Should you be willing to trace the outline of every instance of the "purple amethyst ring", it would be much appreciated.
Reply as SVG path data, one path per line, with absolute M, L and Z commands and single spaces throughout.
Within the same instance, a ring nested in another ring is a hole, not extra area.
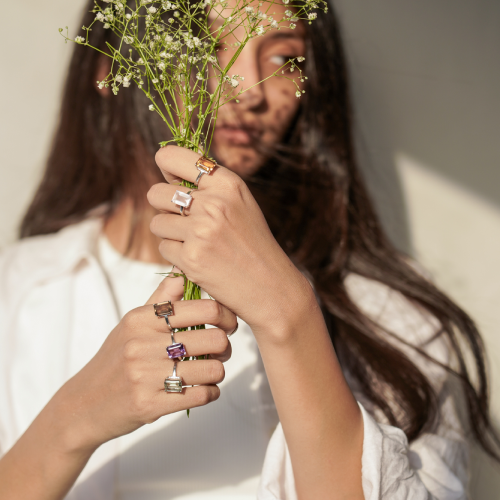
M 182 360 L 182 358 L 186 356 L 186 350 L 183 344 L 181 343 L 176 343 L 174 337 L 174 333 L 172 329 L 171 334 L 172 345 L 167 346 L 166 350 L 168 355 L 170 359 L 177 359 Z

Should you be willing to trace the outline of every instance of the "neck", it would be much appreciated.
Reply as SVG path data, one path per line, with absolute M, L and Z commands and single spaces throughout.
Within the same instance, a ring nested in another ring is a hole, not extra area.
M 150 232 L 149 228 L 149 224 L 152 218 L 157 212 L 151 207 L 144 208 L 141 212 L 137 212 L 130 199 L 126 199 L 121 202 L 113 213 L 106 221 L 104 227 L 104 233 L 113 247 L 120 253 L 127 256 L 129 258 L 144 262 L 155 263 L 168 264 L 159 252 L 158 247 L 161 240 Z M 134 231 L 133 224 L 137 225 Z

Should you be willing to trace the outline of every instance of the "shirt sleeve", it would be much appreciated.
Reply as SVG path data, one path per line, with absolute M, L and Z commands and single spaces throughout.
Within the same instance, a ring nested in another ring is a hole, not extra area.
M 365 500 L 466 500 L 468 446 L 464 440 L 441 436 L 437 434 L 424 434 L 409 445 L 405 434 L 401 429 L 388 425 L 377 423 L 359 402 L 364 424 L 364 436 L 362 462 L 362 484 Z M 267 450 L 257 497 L 258 500 L 297 500 L 291 462 L 282 428 L 280 423 L 274 433 Z

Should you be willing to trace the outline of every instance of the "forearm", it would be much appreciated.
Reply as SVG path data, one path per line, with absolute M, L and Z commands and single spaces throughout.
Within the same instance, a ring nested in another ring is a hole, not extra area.
M 282 324 L 273 322 L 270 328 L 259 328 L 255 332 L 286 439 L 292 462 L 297 493 L 301 500 L 324 498 L 332 499 L 363 498 L 361 479 L 361 465 L 363 438 L 363 423 L 359 408 L 346 382 L 337 359 L 320 310 L 313 293 L 306 286 L 298 292 L 300 300 L 287 299 L 292 306 Z
M 56 500 L 63 499 L 76 480 L 92 454 L 93 450 L 74 446 L 71 437 L 64 424 L 65 418 L 57 404 L 51 401 L 37 417 L 26 431 L 7 454 L 0 461 L 0 500 Z

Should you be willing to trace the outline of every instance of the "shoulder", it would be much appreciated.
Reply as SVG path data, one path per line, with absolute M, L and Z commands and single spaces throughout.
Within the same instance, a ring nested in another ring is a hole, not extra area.
M 451 361 L 451 351 L 448 339 L 442 333 L 442 326 L 438 319 L 429 311 L 400 292 L 391 288 L 383 283 L 354 274 L 349 274 L 345 280 L 345 287 L 351 299 L 362 313 L 374 324 L 380 337 L 394 345 L 403 352 L 417 365 L 419 369 L 433 378 L 433 384 L 438 390 L 446 377 L 446 372 L 439 364 L 449 366 Z M 430 362 L 426 354 L 439 363 Z
M 101 219 L 93 218 L 76 224 L 68 226 L 55 233 L 26 238 L 4 248 L 0 253 L 0 301 L 11 296 L 35 283 L 54 277 L 70 270 L 85 256 L 93 252 L 93 248 L 98 234 L 102 226 Z

